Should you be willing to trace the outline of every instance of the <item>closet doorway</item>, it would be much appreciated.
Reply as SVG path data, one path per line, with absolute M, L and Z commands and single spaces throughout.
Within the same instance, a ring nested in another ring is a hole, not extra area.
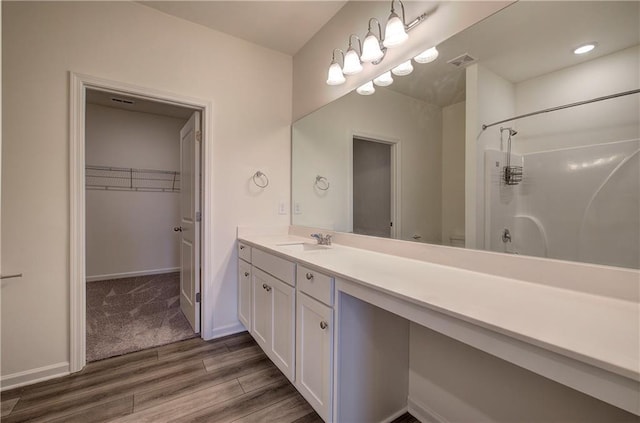
M 89 89 L 86 93 L 85 128 L 86 291 L 86 357 L 89 362 L 191 338 L 199 332 L 199 311 L 196 297 L 199 293 L 199 238 L 198 230 L 200 153 L 196 136 L 199 132 L 200 112 L 189 108 L 103 91 Z
M 397 192 L 396 188 L 398 171 L 397 154 L 398 143 L 394 142 L 381 141 L 376 139 L 354 136 L 352 140 L 352 170 L 351 174 L 352 188 L 352 223 L 353 233 L 358 234 L 388 238 L 394 238 L 397 232 Z
M 209 132 L 211 103 L 72 73 L 71 78 L 71 215 L 70 270 L 71 314 L 70 323 L 71 373 L 81 370 L 87 362 L 127 353 L 198 336 L 202 332 L 201 321 L 206 321 L 204 302 L 206 292 L 201 282 L 209 272 L 207 263 L 201 259 L 211 242 L 202 222 L 210 215 L 211 196 L 206 194 L 213 153 L 204 141 Z

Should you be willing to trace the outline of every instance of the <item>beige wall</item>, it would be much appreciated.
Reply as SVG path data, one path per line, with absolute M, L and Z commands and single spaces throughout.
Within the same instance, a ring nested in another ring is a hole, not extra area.
M 347 50 L 349 34 L 356 33 L 362 40 L 367 32 L 368 18 L 375 17 L 384 25 L 390 13 L 389 1 L 350 1 L 295 55 L 293 62 L 293 117 L 294 121 L 340 97 L 398 64 L 439 43 L 512 3 L 512 1 L 450 1 L 446 2 L 420 1 L 405 2 L 407 23 L 424 12 L 429 13 L 428 19 L 411 31 L 409 40 L 402 45 L 389 50 L 383 62 L 379 65 L 364 64 L 364 71 L 357 75 L 349 77 L 343 85 L 331 87 L 326 84 L 327 71 L 330 63 L 332 50 L 336 48 Z
M 464 168 L 465 162 L 465 101 L 442 108 L 442 115 L 442 233 L 442 245 L 452 245 L 451 237 L 457 237 L 464 236 L 465 232 L 465 172 Z
M 171 229 L 180 223 L 180 192 L 154 192 L 119 190 L 87 189 L 85 198 L 86 210 L 86 275 L 89 280 L 101 280 L 132 274 L 156 273 L 180 267 L 179 236 Z M 177 118 L 114 108 L 87 103 L 85 123 L 85 160 L 87 165 L 174 171 L 180 171 L 179 133 L 186 120 Z
M 212 264 L 212 279 L 204 281 L 210 294 L 205 300 L 214 313 L 206 338 L 239 327 L 236 314 L 236 254 L 234 249 L 236 225 L 287 225 L 290 216 L 277 214 L 279 200 L 288 202 L 290 187 L 289 163 L 291 104 L 292 61 L 290 57 L 167 15 L 133 2 L 2 2 L 3 105 L 2 222 L 2 272 L 23 272 L 22 280 L 2 284 L 2 375 L 65 367 L 69 355 L 69 70 L 113 80 L 213 101 L 212 141 L 214 158 L 213 215 L 213 250 L 206 259 Z M 271 184 L 263 192 L 251 192 L 250 177 L 258 168 L 268 174 Z

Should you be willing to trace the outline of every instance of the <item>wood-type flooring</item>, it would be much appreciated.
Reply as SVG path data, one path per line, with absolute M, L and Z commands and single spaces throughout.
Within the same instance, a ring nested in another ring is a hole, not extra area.
M 2 392 L 2 423 L 31 422 L 129 422 L 133 423 L 152 422 L 236 422 L 321 423 L 322 420 L 262 351 L 247 332 L 207 342 L 197 338 L 91 363 L 78 373 L 24 387 Z M 396 420 L 403 423 L 418 422 L 407 414 Z

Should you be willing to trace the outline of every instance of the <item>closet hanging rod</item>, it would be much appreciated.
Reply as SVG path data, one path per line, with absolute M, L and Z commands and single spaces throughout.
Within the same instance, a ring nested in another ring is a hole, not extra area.
M 521 115 L 489 124 L 483 124 L 482 129 L 483 131 L 490 127 L 515 120 L 536 115 L 564 109 L 587 104 L 629 95 L 640 93 L 640 89 L 632 90 L 618 93 L 577 102 L 555 107 L 545 109 Z

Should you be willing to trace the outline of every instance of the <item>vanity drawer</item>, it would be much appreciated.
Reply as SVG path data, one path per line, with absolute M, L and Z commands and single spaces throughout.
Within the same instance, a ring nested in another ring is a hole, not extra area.
M 292 286 L 295 286 L 295 263 L 286 260 L 260 250 L 255 248 L 252 251 L 252 264 L 255 266 Z
M 249 263 L 251 263 L 252 255 L 252 249 L 250 246 L 243 243 L 242 242 L 238 242 L 238 257 L 244 260 Z
M 326 275 L 314 270 L 309 269 L 301 265 L 298 265 L 297 270 L 297 283 L 300 290 L 312 297 L 332 307 L 333 305 L 334 278 Z

